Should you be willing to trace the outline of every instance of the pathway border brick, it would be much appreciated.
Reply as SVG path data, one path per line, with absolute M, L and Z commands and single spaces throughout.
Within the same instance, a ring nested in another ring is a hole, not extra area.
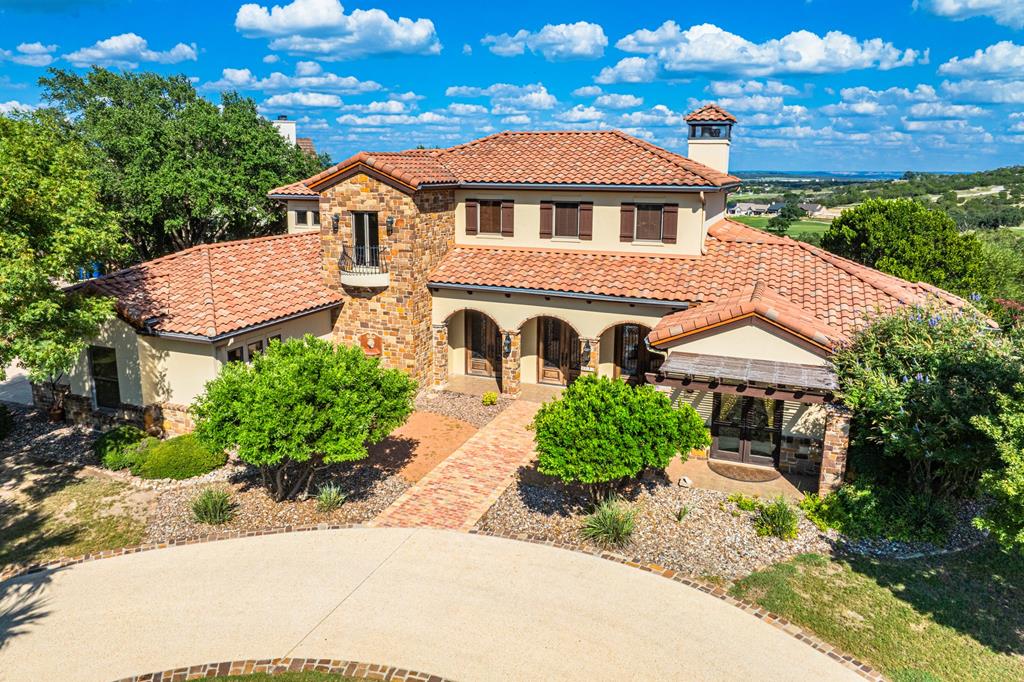
M 276 675 L 291 672 L 318 672 L 338 674 L 353 678 L 394 682 L 454 682 L 449 679 L 426 673 L 377 664 L 342 660 L 303 658 L 275 658 L 271 659 L 252 659 L 200 664 L 122 678 L 115 682 L 175 682 L 200 679 L 216 676 L 261 673 Z

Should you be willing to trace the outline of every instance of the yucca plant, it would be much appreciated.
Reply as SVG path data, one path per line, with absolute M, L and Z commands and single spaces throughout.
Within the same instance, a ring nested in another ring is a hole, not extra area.
M 621 546 L 627 543 L 635 527 L 635 510 L 616 499 L 610 499 L 601 503 L 592 514 L 588 516 L 581 531 L 584 538 L 604 547 Z
M 207 488 L 200 493 L 192 502 L 192 510 L 195 520 L 201 523 L 213 525 L 220 525 L 228 522 L 233 518 L 236 506 L 233 501 L 231 493 L 223 489 Z
M 341 507 L 347 498 L 347 493 L 338 485 L 334 483 L 326 483 L 319 486 L 316 498 L 318 511 L 323 512 L 329 512 Z

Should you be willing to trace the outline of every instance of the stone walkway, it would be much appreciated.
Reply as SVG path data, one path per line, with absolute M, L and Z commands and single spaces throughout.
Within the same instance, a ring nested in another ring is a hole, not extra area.
M 526 430 L 540 404 L 519 399 L 515 401 L 492 421 L 481 429 L 372 521 L 369 525 L 387 527 L 429 527 L 468 531 L 493 504 L 512 481 L 518 469 L 530 461 L 534 455 L 532 431 Z

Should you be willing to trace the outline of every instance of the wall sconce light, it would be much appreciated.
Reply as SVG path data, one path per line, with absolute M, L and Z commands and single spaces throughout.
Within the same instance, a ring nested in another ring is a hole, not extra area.
M 393 233 L 396 220 L 394 216 L 390 215 L 386 217 L 385 222 L 387 234 L 390 237 Z
M 592 350 L 589 338 L 584 341 L 581 356 L 581 364 L 585 366 L 589 366 L 591 357 Z
M 512 339 L 510 333 L 506 332 L 504 336 L 502 352 L 503 352 L 503 357 L 507 358 L 510 356 L 512 348 Z
M 338 214 L 333 214 L 331 219 L 332 221 L 332 230 L 334 234 L 338 234 L 339 228 L 340 218 Z

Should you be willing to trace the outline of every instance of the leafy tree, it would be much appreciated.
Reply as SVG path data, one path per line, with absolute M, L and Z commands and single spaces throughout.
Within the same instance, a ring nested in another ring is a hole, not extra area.
M 795 198 L 786 201 L 780 211 L 768 221 L 766 228 L 768 231 L 781 236 L 786 234 L 786 233 L 793 223 L 806 215 L 805 211 L 799 207 Z
M 691 406 L 684 403 L 674 409 L 669 398 L 648 385 L 633 387 L 623 381 L 587 376 L 579 379 L 566 388 L 559 400 L 543 404 L 535 416 L 533 424 L 540 472 L 557 477 L 566 483 L 582 483 L 595 503 L 608 499 L 619 485 L 649 468 L 664 469 L 677 453 L 686 460 L 691 449 L 707 447 L 710 443 L 710 435 L 701 418 Z
M 319 172 L 327 158 L 314 158 L 282 139 L 270 122 L 259 116 L 254 102 L 233 92 L 222 93 L 220 106 L 199 96 L 190 81 L 183 75 L 166 77 L 153 73 L 119 73 L 95 67 L 85 76 L 54 69 L 42 80 L 43 96 L 65 115 L 94 153 L 93 165 L 102 188 L 102 201 L 119 212 L 122 231 L 138 257 L 148 259 L 198 244 L 270 234 L 283 227 L 283 211 L 278 202 L 266 198 L 268 189 Z
M 869 199 L 859 206 L 843 211 L 822 237 L 821 247 L 836 254 L 910 281 L 923 281 L 965 296 L 975 293 L 988 294 L 993 286 L 979 239 L 971 234 L 961 234 L 951 219 L 942 211 L 929 209 L 917 201 L 906 199 Z
M 60 284 L 73 281 L 78 270 L 124 257 L 115 215 L 104 208 L 98 185 L 94 180 L 86 150 L 78 140 L 66 133 L 57 117 L 43 112 L 35 116 L 0 117 L 0 308 L 0 378 L 4 367 L 17 357 L 34 382 L 50 384 L 58 409 L 61 405 L 61 395 L 55 391 L 59 378 L 72 367 L 87 343 L 114 312 L 113 301 L 79 292 L 64 293 Z
M 366 357 L 358 347 L 337 346 L 309 335 L 304 338 L 272 343 L 266 352 L 255 357 L 252 364 L 228 363 L 192 406 L 198 438 L 214 452 L 236 450 L 240 459 L 258 468 L 275 501 L 292 498 L 309 488 L 316 472 L 327 465 L 366 458 L 368 445 L 379 442 L 409 417 L 416 388 L 415 382 L 401 371 L 381 369 L 378 359 Z
M 856 334 L 849 345 L 835 353 L 833 360 L 841 386 L 842 400 L 853 412 L 850 449 L 851 469 L 882 485 L 911 494 L 934 495 L 944 499 L 972 493 L 982 471 L 992 468 L 998 460 L 990 439 L 978 426 L 978 419 L 994 418 L 999 408 L 995 396 L 1012 391 L 1014 386 L 1024 381 L 1024 364 L 1012 337 L 987 328 L 981 316 L 972 310 L 957 312 L 938 307 L 928 308 L 914 307 L 880 319 Z
M 974 424 L 994 440 L 1001 462 L 981 475 L 980 491 L 989 498 L 990 503 L 975 522 L 977 526 L 990 532 L 1004 549 L 1024 551 L 1024 401 L 1024 386 L 1018 385 L 1012 395 L 999 395 L 997 414 L 974 417 Z

